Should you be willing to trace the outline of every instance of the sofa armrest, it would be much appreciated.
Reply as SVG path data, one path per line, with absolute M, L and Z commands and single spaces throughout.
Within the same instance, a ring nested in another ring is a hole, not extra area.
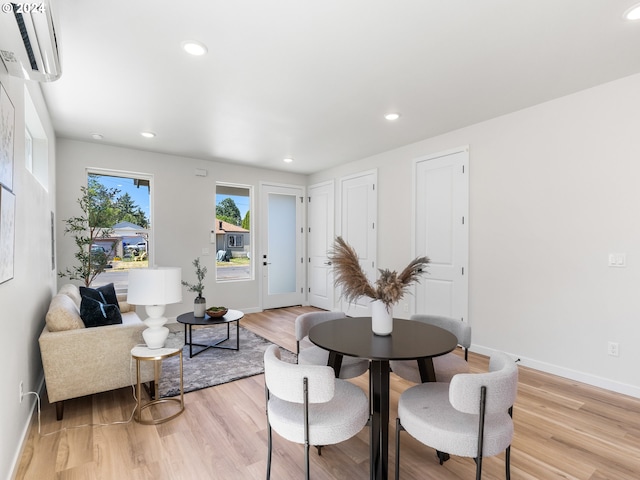
M 135 365 L 130 352 L 133 347 L 143 343 L 142 332 L 146 327 L 134 313 L 123 313 L 123 324 L 70 330 L 51 333 L 45 326 L 39 338 L 40 347 L 48 396 L 51 403 L 63 400 L 124 387 L 136 383 Z M 144 383 L 153 380 L 153 368 L 142 369 L 141 378 Z
M 132 312 L 136 312 L 136 306 L 131 304 L 127 303 L 127 294 L 125 293 L 119 293 L 121 294 L 117 294 L 117 298 L 119 306 L 120 312 L 123 313 Z

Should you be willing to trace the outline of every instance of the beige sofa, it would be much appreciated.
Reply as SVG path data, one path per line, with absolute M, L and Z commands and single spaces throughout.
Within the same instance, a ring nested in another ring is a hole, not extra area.
M 142 333 L 146 326 L 135 312 L 135 307 L 125 303 L 125 295 L 117 295 L 122 317 L 122 324 L 86 328 L 80 316 L 81 297 L 77 285 L 66 284 L 52 299 L 46 317 L 46 324 L 39 338 L 39 342 L 45 377 L 47 392 L 50 403 L 56 403 L 57 420 L 62 420 L 64 400 L 129 386 L 136 383 L 135 362 L 132 362 L 130 350 L 138 344 L 144 344 Z M 148 362 L 142 362 L 141 381 L 148 382 L 153 380 L 153 371 Z

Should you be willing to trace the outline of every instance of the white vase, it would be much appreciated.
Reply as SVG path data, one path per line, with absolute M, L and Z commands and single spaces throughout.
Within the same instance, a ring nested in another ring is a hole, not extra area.
M 206 299 L 203 297 L 197 297 L 194 301 L 194 317 L 198 318 L 202 318 L 205 317 L 206 305 Z
M 387 307 L 384 302 L 378 300 L 374 300 L 371 305 L 372 309 L 372 330 L 375 335 L 391 335 L 393 328 L 393 307 L 391 306 Z

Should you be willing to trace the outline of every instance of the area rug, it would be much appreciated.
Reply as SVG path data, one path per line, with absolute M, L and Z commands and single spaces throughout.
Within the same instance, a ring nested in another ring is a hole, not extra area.
M 240 342 L 239 351 L 215 348 L 209 349 L 189 359 L 189 347 L 184 345 L 184 326 L 180 324 L 169 324 L 170 333 L 164 346 L 171 348 L 183 348 L 183 380 L 185 393 L 264 373 L 263 359 L 264 351 L 273 343 L 262 337 L 240 326 Z M 159 386 L 160 397 L 171 397 L 179 394 L 179 357 L 172 357 L 162 362 L 162 374 Z M 209 344 L 225 337 L 227 332 L 225 324 L 202 328 L 193 328 L 193 341 L 197 343 Z M 297 360 L 295 354 L 281 347 L 282 359 L 293 363 Z M 235 325 L 231 325 L 231 339 L 221 344 L 235 346 Z M 194 347 L 194 352 L 198 351 L 203 347 Z

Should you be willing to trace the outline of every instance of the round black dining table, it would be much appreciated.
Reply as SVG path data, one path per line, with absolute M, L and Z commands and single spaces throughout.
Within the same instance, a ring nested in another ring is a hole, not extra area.
M 457 345 L 457 338 L 451 333 L 441 328 L 413 320 L 393 319 L 393 332 L 385 337 L 373 333 L 370 317 L 345 318 L 323 322 L 311 328 L 309 338 L 312 343 L 329 351 L 328 365 L 333 367 L 338 378 L 343 355 L 370 359 L 370 402 L 372 407 L 370 426 L 370 479 L 375 480 L 386 480 L 388 476 L 389 393 L 389 360 L 416 360 L 420 371 L 422 381 L 436 381 L 432 358 L 451 352 Z

